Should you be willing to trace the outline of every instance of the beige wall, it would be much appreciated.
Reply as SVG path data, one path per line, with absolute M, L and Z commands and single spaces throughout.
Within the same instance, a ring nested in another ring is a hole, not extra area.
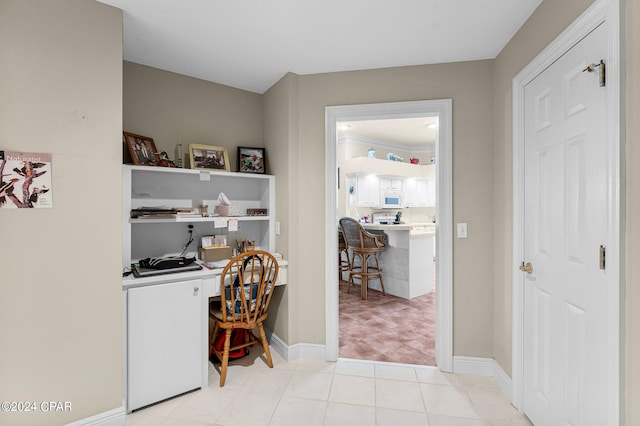
M 299 253 L 290 249 L 300 237 L 290 230 L 297 228 L 298 218 L 292 210 L 297 203 L 291 192 L 298 189 L 297 178 L 300 166 L 290 159 L 297 157 L 297 143 L 298 77 L 291 73 L 286 75 L 263 95 L 264 138 L 270 170 L 276 177 L 276 219 L 281 225 L 281 234 L 276 236 L 276 247 L 292 265 L 297 264 Z M 297 303 L 299 291 L 297 284 L 300 280 L 300 270 L 292 267 L 288 272 L 288 282 L 292 284 L 278 290 L 272 298 L 267 327 L 288 343 L 297 339 L 300 310 Z
M 494 316 L 493 320 L 494 336 L 493 351 L 494 357 L 507 374 L 511 374 L 512 315 L 511 310 L 512 300 L 511 281 L 512 259 L 512 141 L 512 79 L 541 51 L 591 4 L 593 0 L 573 0 L 569 2 L 558 2 L 544 1 L 496 58 L 494 70 L 494 126 L 495 130 L 494 155 L 494 176 L 492 184 L 495 188 L 494 213 L 493 221 L 495 232 L 494 247 Z
M 73 411 L 60 413 L 0 413 L 0 424 L 59 425 L 122 407 L 121 193 L 122 41 L 122 14 L 119 10 L 88 0 L 31 1 L 1 0 L 0 5 L 0 99 L 0 149 L 52 153 L 52 208 L 26 210 L 0 208 L 1 262 L 0 291 L 0 401 L 70 401 Z
M 640 425 L 640 266 L 638 262 L 640 255 L 640 199 L 640 139 L 640 82 L 640 14 L 640 0 L 626 0 L 627 9 L 623 13 L 622 25 L 626 27 L 625 33 L 627 45 L 625 51 L 626 63 L 626 90 L 622 91 L 626 94 L 626 149 L 623 153 L 626 157 L 626 215 L 627 219 L 626 246 L 626 298 L 625 302 L 626 316 L 625 328 L 621 331 L 625 334 L 627 347 L 625 356 L 626 374 L 626 385 L 625 383 L 627 425 Z
M 492 357 L 492 255 L 485 247 L 492 247 L 492 202 L 493 198 L 492 179 L 492 60 L 462 63 L 299 76 L 299 121 L 298 156 L 290 161 L 301 165 L 298 176 L 299 188 L 289 196 L 297 203 L 292 209 L 299 219 L 299 226 L 288 231 L 305 237 L 292 241 L 289 251 L 299 251 L 299 261 L 291 268 L 299 268 L 301 275 L 297 308 L 301 312 L 298 338 L 289 343 L 325 343 L 325 306 L 324 243 L 327 230 L 322 226 L 325 222 L 325 106 L 453 98 L 453 151 L 454 221 L 465 221 L 469 223 L 469 239 L 454 241 L 454 352 L 459 355 Z
M 213 144 L 228 147 L 235 170 L 235 145 L 266 146 L 268 172 L 276 175 L 278 218 L 283 232 L 276 239 L 277 248 L 290 261 L 289 286 L 275 295 L 276 314 L 270 319 L 273 330 L 289 344 L 325 342 L 324 213 L 324 107 L 336 105 L 453 98 L 454 221 L 469 222 L 469 239 L 454 241 L 454 355 L 494 357 L 506 372 L 511 372 L 511 78 L 590 4 L 592 0 L 544 1 L 495 61 L 485 61 L 303 76 L 288 74 L 263 96 L 125 62 L 124 101 L 122 97 L 122 12 L 89 0 L 30 1 L 2 0 L 0 4 L 0 63 L 4 65 L 0 82 L 0 149 L 53 153 L 54 209 L 25 211 L 0 209 L 0 233 L 8 244 L 3 251 L 0 308 L 0 400 L 67 400 L 73 403 L 72 413 L 17 416 L 0 413 L 0 424 L 61 424 L 119 407 L 122 403 L 120 256 L 120 190 L 121 133 L 123 129 L 155 138 L 157 146 L 172 155 L 176 142 Z M 635 265 L 640 242 L 640 176 L 634 165 L 640 163 L 638 111 L 640 107 L 640 4 L 640 0 L 627 0 L 627 63 L 627 198 L 626 379 L 627 423 L 640 424 L 640 306 L 639 273 Z M 101 274 L 94 274 L 96 258 L 104 265 Z M 88 239 L 102 243 L 87 246 Z M 84 215 L 90 209 L 100 215 Z
M 231 171 L 237 171 L 237 146 L 263 147 L 263 135 L 262 97 L 258 94 L 125 61 L 124 65 L 123 110 L 123 130 L 151 137 L 160 151 L 165 150 L 173 160 L 175 145 L 181 141 L 184 147 L 184 152 L 188 153 L 188 144 L 203 144 L 224 147 L 228 149 Z M 271 172 L 267 166 L 267 173 Z

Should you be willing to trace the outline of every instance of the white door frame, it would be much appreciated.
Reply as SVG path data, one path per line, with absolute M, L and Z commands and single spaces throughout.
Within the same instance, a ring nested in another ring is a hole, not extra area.
M 622 284 L 620 280 L 621 262 L 621 197 L 623 193 L 620 162 L 621 145 L 620 132 L 620 45 L 619 0 L 597 0 L 583 14 L 562 33 L 513 79 L 513 249 L 512 268 L 513 304 L 512 352 L 512 401 L 515 407 L 522 411 L 524 386 L 523 357 L 524 293 L 524 274 L 518 267 L 524 259 L 524 89 L 526 85 L 594 29 L 606 21 L 608 26 L 609 38 L 606 65 L 606 83 L 609 88 L 607 99 L 608 140 L 602 142 L 608 144 L 609 189 L 607 259 L 607 284 L 611 290 L 603 303 L 607 303 L 610 315 L 607 348 L 608 365 L 601 367 L 607 369 L 609 381 L 605 384 L 608 391 L 607 412 L 609 417 L 608 424 L 619 424 L 620 412 L 620 362 L 619 357 L 621 349 L 620 330 L 621 319 L 620 292 Z
M 339 353 L 338 341 L 339 331 L 339 300 L 337 262 L 338 247 L 337 234 L 337 202 L 336 198 L 337 178 L 337 138 L 336 123 L 344 121 L 418 117 L 439 115 L 438 137 L 436 143 L 436 156 L 438 164 L 436 182 L 436 216 L 437 220 L 436 241 L 437 246 L 436 273 L 438 286 L 436 296 L 436 363 L 442 371 L 451 372 L 453 368 L 452 271 L 452 105 L 451 98 L 443 100 L 416 101 L 358 105 L 333 106 L 326 108 L 326 145 L 325 149 L 326 177 L 325 191 L 326 217 L 325 274 L 326 278 L 326 359 L 336 361 Z

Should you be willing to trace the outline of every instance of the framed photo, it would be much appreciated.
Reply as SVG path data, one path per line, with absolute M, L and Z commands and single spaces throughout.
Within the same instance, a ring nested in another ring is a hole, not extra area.
M 123 132 L 125 143 L 134 165 L 140 165 L 157 166 L 160 159 L 158 152 L 153 139 L 148 137 L 134 134 L 127 132 Z
M 189 144 L 189 150 L 190 166 L 192 169 L 207 170 L 230 171 L 230 165 L 226 148 L 206 145 Z
M 238 147 L 238 171 L 248 173 L 258 173 L 265 174 L 265 148 Z

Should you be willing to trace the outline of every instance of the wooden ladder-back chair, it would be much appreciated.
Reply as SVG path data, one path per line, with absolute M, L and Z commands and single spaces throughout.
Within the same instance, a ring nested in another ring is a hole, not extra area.
M 214 353 L 222 362 L 220 369 L 220 387 L 224 387 L 229 359 L 229 352 L 260 343 L 264 349 L 267 365 L 272 368 L 273 364 L 268 343 L 263 326 L 263 321 L 267 318 L 268 308 L 278 274 L 278 263 L 274 256 L 268 252 L 260 250 L 244 252 L 232 258 L 223 270 L 220 279 L 221 293 L 219 305 L 213 301 L 210 305 L 210 317 L 216 321 L 210 339 L 210 353 Z M 231 346 L 231 334 L 234 329 L 243 329 L 248 330 L 248 337 L 246 342 Z M 214 342 L 220 330 L 226 334 L 223 350 L 219 350 L 215 348 Z M 259 328 L 259 338 L 252 333 L 253 328 Z
M 350 292 L 350 287 L 353 282 L 354 278 L 359 279 L 361 284 L 361 295 L 362 299 L 367 299 L 368 281 L 371 279 L 379 279 L 381 286 L 383 295 L 385 295 L 384 284 L 382 276 L 382 270 L 379 264 L 378 253 L 385 249 L 384 243 L 374 234 L 368 232 L 354 219 L 348 217 L 340 218 L 339 223 L 348 247 L 352 251 L 352 256 L 349 262 L 349 279 L 346 292 Z M 360 257 L 360 265 L 356 264 L 355 259 Z M 376 265 L 369 265 L 371 258 Z

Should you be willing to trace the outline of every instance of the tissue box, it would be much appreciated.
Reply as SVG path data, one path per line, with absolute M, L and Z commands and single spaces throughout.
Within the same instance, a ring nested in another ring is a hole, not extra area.
M 231 259 L 233 256 L 233 252 L 231 247 L 208 247 L 204 248 L 199 248 L 199 259 L 204 262 L 213 262 L 225 259 Z
M 215 214 L 219 216 L 229 217 L 232 216 L 242 216 L 241 211 L 239 207 L 228 205 L 217 205 L 214 209 Z

